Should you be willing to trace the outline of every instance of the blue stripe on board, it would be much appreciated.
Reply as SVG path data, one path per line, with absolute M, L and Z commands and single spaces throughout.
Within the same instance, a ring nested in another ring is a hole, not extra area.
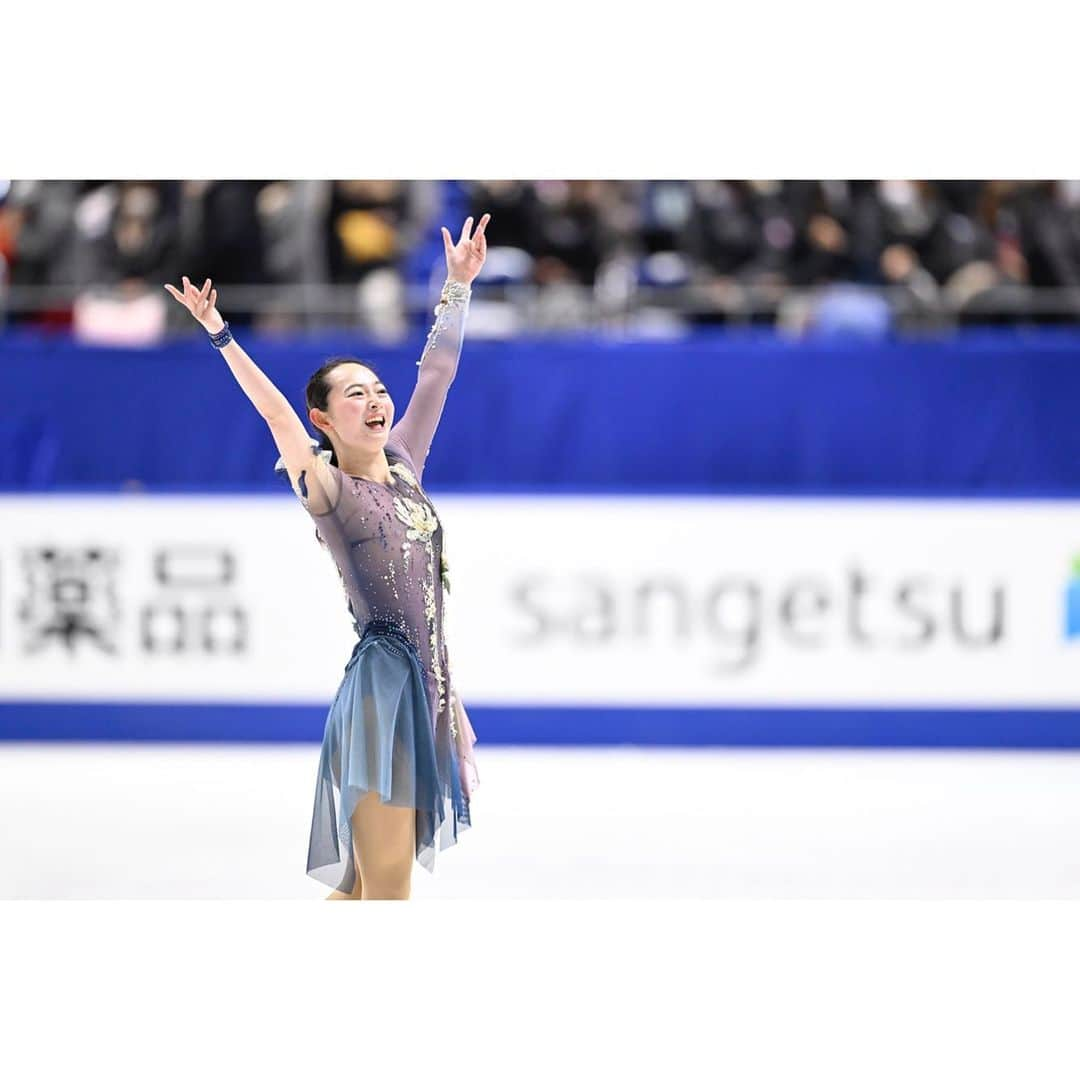
M 625 483 L 598 484 L 560 484 L 518 484 L 455 486 L 430 485 L 426 488 L 433 497 L 536 498 L 674 498 L 683 497 L 802 500 L 886 499 L 913 502 L 965 501 L 977 504 L 981 501 L 1076 503 L 1080 498 L 1080 486 L 1011 488 L 989 485 L 976 488 L 855 485 L 791 488 L 786 486 L 673 484 L 663 488 Z M 135 493 L 112 484 L 11 486 L 0 480 L 0 495 L 73 498 L 138 499 L 145 496 L 178 496 L 207 498 L 278 497 L 284 502 L 296 501 L 290 489 L 279 484 L 261 486 L 233 485 L 148 484 Z
M 531 708 L 468 706 L 480 745 L 549 745 L 786 746 L 1080 749 L 1080 710 L 978 709 L 795 709 Z M 251 705 L 5 702 L 0 702 L 0 740 L 44 740 L 290 742 L 319 741 L 323 730 L 327 708 L 315 705 Z

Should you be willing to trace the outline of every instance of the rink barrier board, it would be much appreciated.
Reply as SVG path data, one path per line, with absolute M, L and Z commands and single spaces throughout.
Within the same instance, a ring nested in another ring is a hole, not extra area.
M 664 500 L 663 529 L 656 499 L 485 498 L 460 496 L 441 498 L 439 511 L 451 537 L 453 676 L 483 740 L 533 745 L 1078 746 L 1080 721 L 1080 500 L 996 504 L 983 501 Z M 340 578 L 290 498 L 73 498 L 0 496 L 0 738 L 297 741 L 317 738 L 355 634 L 344 615 Z M 601 558 L 575 539 L 580 532 L 619 539 Z M 80 614 L 82 635 L 59 636 L 71 611 Z M 707 539 L 706 559 L 672 558 Z M 821 600 L 818 611 L 795 605 L 798 598 Z M 72 582 L 83 588 L 54 610 Z
M 425 474 L 431 490 L 507 490 L 523 484 L 556 491 L 582 485 L 608 490 L 775 486 L 789 493 L 818 489 L 849 493 L 859 485 L 879 485 L 913 492 L 1052 489 L 1080 492 L 1080 429 L 1073 414 L 1080 391 L 1080 330 L 965 330 L 913 339 L 821 338 L 721 330 L 661 341 L 558 334 L 504 341 L 483 340 L 469 332 Z M 195 328 L 154 348 L 138 349 L 80 346 L 64 335 L 28 332 L 0 334 L 0 394 L 6 406 L 0 422 L 0 488 L 48 491 L 62 485 L 183 483 L 205 490 L 224 483 L 267 492 L 287 489 L 271 469 L 277 454 L 262 418 L 244 402 L 231 375 Z M 293 337 L 242 333 L 243 344 L 301 413 L 307 377 L 330 355 L 360 355 L 377 364 L 402 416 L 415 382 L 426 329 L 418 326 L 408 340 L 391 346 L 348 333 Z M 665 411 L 677 424 L 627 423 L 656 409 L 659 370 Z M 57 377 L 91 370 L 94 379 Z

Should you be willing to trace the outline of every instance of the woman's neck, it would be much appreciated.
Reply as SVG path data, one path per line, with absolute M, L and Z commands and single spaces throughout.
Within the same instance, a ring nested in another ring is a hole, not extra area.
M 366 456 L 354 449 L 339 458 L 339 468 L 348 475 L 370 480 L 380 483 L 388 483 L 391 478 L 388 460 L 383 449 L 381 448 L 373 453 Z

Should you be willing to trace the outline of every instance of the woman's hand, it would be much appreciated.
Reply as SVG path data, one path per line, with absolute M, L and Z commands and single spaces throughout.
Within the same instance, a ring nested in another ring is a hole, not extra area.
M 486 255 L 486 240 L 484 232 L 491 215 L 484 214 L 471 237 L 469 235 L 473 221 L 472 217 L 467 218 L 457 245 L 453 244 L 450 232 L 443 226 L 441 230 L 445 246 L 448 275 L 449 279 L 469 285 L 480 271 L 484 263 Z
M 224 321 L 216 307 L 217 293 L 208 277 L 201 290 L 197 290 L 185 275 L 182 279 L 184 290 L 182 294 L 169 283 L 164 286 L 177 301 L 187 308 L 196 320 L 210 333 L 218 333 L 224 326 Z

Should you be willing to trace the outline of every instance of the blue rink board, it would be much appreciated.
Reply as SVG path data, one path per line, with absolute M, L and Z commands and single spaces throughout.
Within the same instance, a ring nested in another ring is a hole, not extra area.
M 801 746 L 1080 749 L 1080 711 L 1072 709 L 939 709 L 599 708 L 527 708 L 466 705 L 480 745 Z M 94 703 L 55 703 L 0 701 L 0 740 L 61 740 L 243 742 L 316 742 L 321 738 L 327 710 L 322 706 Z

